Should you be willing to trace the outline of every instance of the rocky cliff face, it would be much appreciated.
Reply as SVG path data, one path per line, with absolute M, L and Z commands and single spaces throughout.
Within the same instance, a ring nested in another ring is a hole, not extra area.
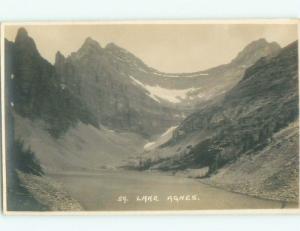
M 54 68 L 51 64 L 41 57 L 32 38 L 29 37 L 26 30 L 22 28 L 18 31 L 15 42 L 6 41 L 5 45 L 6 47 L 6 78 L 9 91 L 8 103 L 9 107 L 13 107 L 16 112 L 22 116 L 33 120 L 40 119 L 45 121 L 48 125 L 46 129 L 54 136 L 58 136 L 65 132 L 70 127 L 80 121 L 98 126 L 96 121 L 92 117 L 85 106 L 78 100 L 78 96 L 68 89 L 65 89 L 60 83 L 59 78 Z
M 115 45 L 111 44 L 105 48 L 101 48 L 99 44 L 88 37 L 80 49 L 69 57 L 65 58 L 58 52 L 56 56 L 55 69 L 60 79 L 60 83 L 68 89 L 78 95 L 81 101 L 97 119 L 100 123 L 114 130 L 131 131 L 147 136 L 160 133 L 163 129 L 168 127 L 182 119 L 180 111 L 168 107 L 155 100 L 148 95 L 147 91 L 131 80 L 129 75 L 126 73 L 122 63 L 118 63 L 117 58 L 119 53 L 123 54 L 125 51 Z M 134 62 L 141 63 L 138 59 L 134 59 Z M 126 57 L 131 57 L 132 55 L 126 53 Z
M 58 136 L 80 121 L 97 127 L 101 124 L 115 130 L 135 132 L 147 137 L 161 133 L 166 129 L 179 123 L 192 109 L 187 107 L 209 99 L 225 92 L 239 80 L 247 67 L 263 56 L 276 54 L 280 48 L 276 43 L 269 43 L 265 40 L 261 39 L 249 44 L 231 63 L 201 72 L 186 74 L 169 74 L 160 72 L 147 66 L 139 59 L 129 52 L 112 43 L 103 48 L 94 40 L 89 37 L 79 49 L 68 57 L 64 57 L 61 53 L 57 52 L 54 66 L 41 57 L 32 38 L 29 37 L 25 29 L 21 28 L 18 33 L 14 42 L 6 41 L 6 73 L 7 83 L 11 90 L 12 94 L 9 98 L 10 103 L 17 113 L 24 117 L 44 120 L 48 125 L 48 129 L 54 136 Z M 189 122 L 194 114 L 183 123 L 182 127 L 190 127 Z M 200 123 L 205 123 L 205 119 Z
M 172 138 L 157 148 L 144 153 L 143 157 L 134 162 L 130 163 L 131 167 L 142 169 L 156 169 L 176 172 L 191 177 L 202 178 L 200 181 L 233 191 L 274 200 L 297 202 L 299 195 L 299 134 L 298 73 L 298 43 L 294 42 L 280 51 L 277 55 L 268 56 L 260 59 L 252 66 L 246 70 L 245 74 L 241 81 L 226 94 L 224 98 L 219 98 L 199 108 L 197 112 L 193 113 L 184 120 L 174 132 Z
M 13 94 L 8 98 L 17 113 L 24 117 L 32 119 L 41 119 L 47 122 L 49 131 L 57 137 L 79 121 L 90 124 L 97 127 L 101 124 L 115 130 L 136 132 L 148 137 L 162 132 L 166 129 L 180 122 L 188 111 L 181 105 L 197 105 L 204 94 L 207 101 L 209 97 L 215 97 L 234 85 L 241 77 L 247 67 L 263 56 L 276 54 L 280 48 L 276 43 L 269 43 L 262 39 L 255 41 L 247 46 L 232 62 L 206 71 L 188 74 L 172 74 L 162 73 L 146 65 L 139 59 L 129 52 L 112 43 L 103 48 L 94 40 L 88 37 L 80 49 L 66 58 L 59 52 L 57 52 L 54 66 L 41 57 L 32 38 L 29 37 L 25 29 L 21 28 L 18 33 L 15 42 L 6 41 L 6 78 Z M 191 127 L 187 121 L 192 120 L 193 128 L 197 122 L 206 124 L 206 119 L 193 121 L 194 114 L 185 120 L 181 127 Z M 212 113 L 216 114 L 213 118 L 223 120 L 225 118 L 216 118 L 221 113 Z M 210 107 L 206 114 L 210 114 L 214 107 Z M 177 130 L 182 132 L 181 128 Z
M 263 148 L 272 140 L 273 134 L 288 126 L 292 122 L 298 120 L 298 59 L 297 42 L 294 42 L 280 51 L 278 55 L 262 58 L 249 68 L 240 82 L 227 93 L 224 98 L 215 101 L 203 107 L 196 112 L 187 117 L 175 131 L 172 139 L 157 149 L 145 155 L 144 167 L 149 168 L 172 169 L 199 168 L 209 166 L 211 174 L 226 164 L 232 161 L 236 161 L 241 155 L 254 152 Z
M 237 57 L 227 64 L 221 65 L 210 69 L 192 73 L 163 73 L 144 65 L 137 61 L 136 62 L 130 61 L 130 62 L 122 56 L 120 56 L 122 61 L 127 60 L 128 61 L 123 64 L 132 67 L 125 71 L 125 73 L 131 76 L 143 84 L 144 88 L 150 91 L 156 98 L 158 100 L 171 106 L 175 106 L 182 109 L 192 109 L 188 112 L 197 108 L 199 103 L 204 103 L 220 95 L 222 95 L 240 81 L 246 69 L 252 65 L 259 59 L 263 57 L 276 54 L 280 50 L 280 46 L 276 43 L 268 43 L 264 38 L 250 43 L 239 53 Z M 159 94 L 159 90 L 164 94 Z
M 223 93 L 239 81 L 246 68 L 262 57 L 276 53 L 281 48 L 275 43 L 269 43 L 264 40 L 258 40 L 248 45 L 231 63 L 202 72 L 186 74 L 174 74 L 162 73 L 145 65 L 142 61 L 126 50 L 112 43 L 103 48 L 93 39 L 87 38 L 81 48 L 66 58 L 58 52 L 56 56 L 55 68 L 60 78 L 60 82 L 78 95 L 100 123 L 117 130 L 127 130 L 140 133 L 146 136 L 158 134 L 182 120 L 183 116 L 191 112 L 198 103 L 207 101 L 211 98 Z M 243 63 L 243 59 L 248 61 Z

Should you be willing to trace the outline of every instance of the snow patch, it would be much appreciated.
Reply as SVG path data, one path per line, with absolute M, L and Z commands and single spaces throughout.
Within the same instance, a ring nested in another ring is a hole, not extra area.
M 168 136 L 168 134 L 172 133 L 177 127 L 178 126 L 173 126 L 169 128 L 159 137 L 164 137 Z
M 154 75 L 165 77 L 177 78 L 180 77 L 189 78 L 203 76 L 207 76 L 210 74 L 206 73 L 201 73 L 185 74 L 171 74 L 159 72 L 153 72 Z
M 183 100 L 187 98 L 189 93 L 191 93 L 200 89 L 198 88 L 176 89 L 171 89 L 163 88 L 157 85 L 155 86 L 146 85 L 141 82 L 133 77 L 134 76 L 129 75 L 129 76 L 133 81 L 135 84 L 140 86 L 147 90 L 149 92 L 149 96 L 155 100 L 155 101 L 160 102 L 160 98 L 161 99 L 168 101 L 172 103 L 179 103 Z
M 146 150 L 147 149 L 151 149 L 151 145 L 152 146 L 156 143 L 154 142 L 150 142 L 146 144 L 145 143 L 144 149 Z
M 154 141 L 148 143 L 144 145 L 144 150 L 148 151 L 156 148 L 170 140 L 172 138 L 174 130 L 178 127 L 177 126 L 173 126 L 169 128 L 161 135 Z

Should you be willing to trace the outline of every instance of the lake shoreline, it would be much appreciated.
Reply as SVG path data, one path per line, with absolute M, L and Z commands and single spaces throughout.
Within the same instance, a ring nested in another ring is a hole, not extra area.
M 288 203 L 282 207 L 282 202 L 268 199 L 260 198 L 236 192 L 232 192 L 225 189 L 206 184 L 196 179 L 179 176 L 170 175 L 157 171 L 152 172 L 127 170 L 97 170 L 89 172 L 79 172 L 51 173 L 49 176 L 63 185 L 64 189 L 76 200 L 81 204 L 85 211 L 129 211 L 138 210 L 147 211 L 162 210 L 166 211 L 179 210 L 198 210 L 251 209 L 292 208 L 297 207 L 293 204 Z M 148 198 L 157 196 L 159 201 L 146 202 L 142 199 L 148 197 Z M 126 197 L 129 201 L 126 205 L 117 200 L 122 196 Z M 172 196 L 173 202 L 170 201 Z M 194 196 L 194 200 L 190 199 Z M 136 200 L 139 196 L 139 201 Z

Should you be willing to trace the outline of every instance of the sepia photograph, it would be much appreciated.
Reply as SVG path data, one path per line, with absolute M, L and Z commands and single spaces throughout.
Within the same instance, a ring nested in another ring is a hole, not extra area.
M 7 214 L 61 212 L 67 214 L 97 212 L 211 212 L 275 211 L 280 212 L 299 211 L 299 97 L 298 20 L 293 20 L 220 21 L 150 21 L 122 22 L 2 23 L 1 28 L 1 75 L 3 198 L 4 210 Z

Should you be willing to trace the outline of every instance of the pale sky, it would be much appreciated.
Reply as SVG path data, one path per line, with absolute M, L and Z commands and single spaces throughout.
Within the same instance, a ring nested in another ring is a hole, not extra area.
M 86 38 L 90 37 L 98 41 L 103 48 L 108 43 L 112 42 L 124 48 L 143 60 L 146 64 L 160 71 L 167 72 L 191 72 L 198 71 L 230 62 L 246 45 L 252 41 L 261 38 L 265 38 L 268 42 L 276 41 L 283 47 L 297 39 L 297 24 L 186 24 L 102 24 L 98 25 L 36 25 L 24 26 L 27 30 L 29 34 L 35 41 L 38 49 L 43 57 L 53 63 L 55 55 L 58 50 L 66 56 L 80 48 Z M 5 26 L 5 37 L 10 40 L 14 41 L 19 26 Z

